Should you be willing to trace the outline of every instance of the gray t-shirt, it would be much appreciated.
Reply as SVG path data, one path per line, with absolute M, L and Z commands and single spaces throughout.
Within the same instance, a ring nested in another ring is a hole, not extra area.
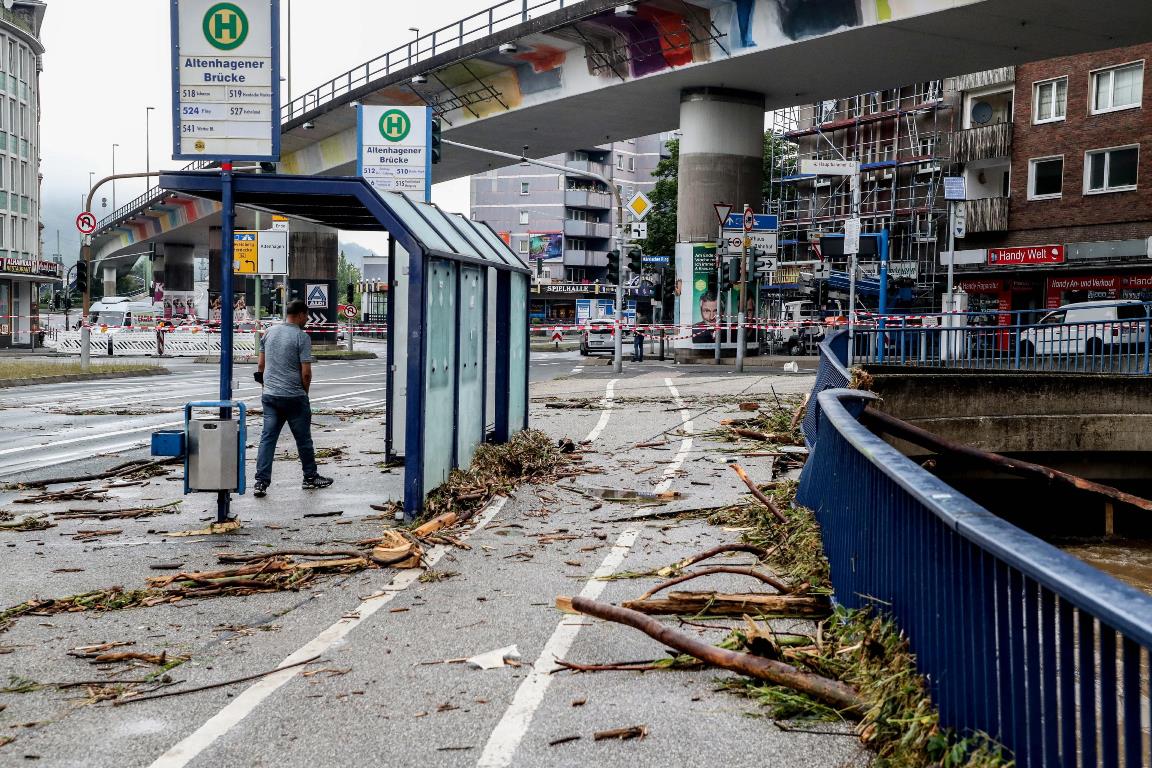
M 296 325 L 286 323 L 272 326 L 264 335 L 262 347 L 265 358 L 264 381 L 264 394 L 283 397 L 303 397 L 307 395 L 302 385 L 300 364 L 313 362 L 310 337 Z

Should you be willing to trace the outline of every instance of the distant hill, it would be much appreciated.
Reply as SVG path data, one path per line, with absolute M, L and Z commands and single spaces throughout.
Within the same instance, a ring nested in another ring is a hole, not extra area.
M 340 242 L 340 249 L 346 256 L 349 262 L 363 272 L 363 258 L 377 255 L 374 250 L 365 247 L 354 242 Z

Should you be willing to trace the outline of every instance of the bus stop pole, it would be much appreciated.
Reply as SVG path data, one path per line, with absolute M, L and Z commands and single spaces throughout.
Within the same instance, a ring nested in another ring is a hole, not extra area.
M 233 180 L 232 163 L 225 162 L 221 164 L 222 182 L 221 245 L 221 308 L 220 337 L 221 341 L 219 395 L 220 402 L 232 401 L 233 349 L 234 334 L 233 277 L 234 233 L 235 223 L 233 197 Z M 230 517 L 230 490 L 219 490 L 217 502 L 217 523 L 227 522 Z M 231 420 L 231 408 L 220 408 L 221 420 Z M 239 467 L 237 472 L 245 472 L 245 467 Z

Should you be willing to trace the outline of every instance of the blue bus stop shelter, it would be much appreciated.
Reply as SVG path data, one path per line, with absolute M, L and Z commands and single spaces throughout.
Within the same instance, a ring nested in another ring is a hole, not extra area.
M 231 309 L 232 210 L 235 204 L 346 231 L 388 231 L 395 245 L 388 309 L 387 447 L 390 454 L 404 456 L 404 515 L 411 520 L 420 513 L 428 493 L 446 481 L 452 469 L 469 464 L 475 448 L 487 438 L 501 443 L 528 426 L 529 333 L 527 315 L 530 269 L 488 226 L 395 193 L 378 194 L 360 177 L 314 177 L 251 173 L 173 172 L 161 174 L 160 186 L 173 192 L 220 201 L 223 205 L 222 308 Z M 228 312 L 222 321 L 221 401 L 231 400 L 232 324 Z

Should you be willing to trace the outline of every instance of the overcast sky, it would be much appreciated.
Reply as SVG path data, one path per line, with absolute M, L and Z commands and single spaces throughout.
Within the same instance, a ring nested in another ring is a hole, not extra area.
M 151 106 L 151 169 L 181 167 L 184 163 L 172 160 L 170 45 L 169 3 L 165 0 L 49 0 L 42 36 L 46 50 L 41 86 L 41 142 L 45 255 L 56 254 L 57 230 L 61 237 L 61 252 L 70 262 L 80 246 L 73 222 L 88 188 L 90 170 L 97 179 L 112 172 L 113 144 L 120 144 L 116 151 L 117 172 L 145 171 L 146 107 Z M 282 14 L 292 4 L 292 92 L 297 95 L 411 39 L 410 26 L 428 33 L 496 3 L 492 0 L 440 0 L 408 3 L 395 0 L 281 0 Z M 465 212 L 469 203 L 467 179 L 436 186 L 434 200 L 449 210 Z M 146 191 L 143 180 L 117 183 L 116 203 L 122 205 Z M 381 238 L 357 233 L 355 241 L 380 249 Z M 94 204 L 98 218 L 112 211 L 112 194 L 107 190 L 108 208 L 101 208 L 99 196 Z

